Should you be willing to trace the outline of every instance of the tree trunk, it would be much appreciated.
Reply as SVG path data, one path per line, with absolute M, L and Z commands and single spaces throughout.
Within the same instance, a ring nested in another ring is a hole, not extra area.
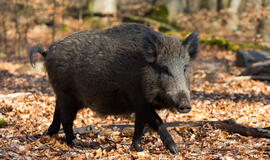
M 30 22 L 26 22 L 28 23 L 25 25 L 24 35 L 23 42 L 23 50 L 27 50 L 26 49 L 28 45 L 28 32 L 30 27 L 30 23 L 29 25 Z
M 217 0 L 202 0 L 200 3 L 200 7 L 201 9 L 205 8 L 205 9 L 213 11 L 217 11 Z
M 80 7 L 79 12 L 78 18 L 79 16 L 78 30 L 80 30 L 83 23 L 82 17 L 83 15 L 83 11 L 82 7 Z
M 184 11 L 183 0 L 168 0 L 166 4 L 167 7 L 169 11 L 169 21 L 172 21 L 175 16 L 180 13 L 183 13 Z
M 243 0 L 243 4 L 242 2 L 239 8 L 240 12 L 250 11 L 254 11 L 260 7 L 261 7 L 263 3 L 262 4 L 262 0 L 245 0 L 244 2 Z
M 231 0 L 230 2 L 230 6 L 229 6 L 231 10 L 235 12 L 236 13 L 237 13 L 241 3 L 241 0 Z
M 262 39 L 266 46 L 267 45 L 269 48 L 270 46 L 270 26 L 269 28 L 270 24 L 270 18 L 268 14 L 268 16 L 266 15 L 264 19 L 261 20 L 261 27 L 259 31 L 260 35 L 261 35 Z
M 228 7 L 229 7 L 231 12 L 229 12 L 231 19 L 228 24 L 228 27 L 229 31 L 233 32 L 238 30 L 239 18 L 238 18 L 239 16 L 237 15 L 241 2 L 241 0 L 230 0 L 228 3 Z
M 219 11 L 225 8 L 228 8 L 229 0 L 218 0 L 217 3 L 217 10 Z
M 8 30 L 7 29 L 5 20 L 2 21 L 3 33 L 3 39 L 2 37 L 3 43 L 3 47 L 2 48 L 3 52 L 7 54 L 6 52 L 8 47 L 7 40 L 7 32 Z
M 116 9 L 117 3 L 117 1 L 115 0 L 94 0 L 93 12 L 94 14 L 103 15 L 111 15 L 115 16 L 116 15 L 117 7 Z
M 20 41 L 20 36 L 19 29 L 19 25 L 17 17 L 17 16 L 16 14 L 15 23 L 15 53 L 16 55 L 20 55 L 20 51 L 19 47 L 20 49 L 20 43 L 19 45 Z
M 53 17 L 52 22 L 53 20 L 52 31 L 52 42 L 56 41 L 55 40 L 56 28 L 56 24 L 54 23 L 56 23 L 55 19 L 56 15 L 56 7 L 57 3 L 56 5 L 56 0 L 53 0 Z
M 270 0 L 263 0 L 262 5 L 264 7 L 266 7 L 270 5 Z
M 0 46 L 1 44 L 0 49 L 0 55 L 5 52 L 5 47 L 6 43 L 5 40 L 6 36 L 5 38 L 6 32 L 5 22 L 2 18 L 1 22 L 1 26 L 0 39 Z
M 269 12 L 260 11 L 261 14 L 259 18 L 257 18 L 257 22 L 258 22 L 256 29 L 256 38 L 258 34 L 259 35 L 261 36 L 258 36 L 262 39 L 264 44 L 262 45 L 267 45 L 265 46 L 270 47 L 270 17 L 268 13 Z M 261 7 L 268 7 L 270 4 L 269 5 L 269 1 L 270 0 L 266 1 L 267 0 L 263 1 L 261 5 L 263 6 Z M 264 8 L 263 9 L 264 11 Z
M 186 4 L 187 6 L 186 11 L 189 13 L 194 13 L 198 11 L 199 11 L 200 7 L 200 3 L 199 2 L 201 1 L 195 0 L 186 0 Z

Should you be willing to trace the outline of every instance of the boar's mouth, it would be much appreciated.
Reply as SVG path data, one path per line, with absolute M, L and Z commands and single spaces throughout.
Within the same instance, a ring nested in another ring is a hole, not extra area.
M 191 107 L 190 104 L 185 101 L 181 101 L 181 103 L 179 104 L 175 103 L 168 95 L 164 95 L 158 94 L 154 99 L 154 101 L 153 102 L 156 107 L 156 109 L 160 109 L 165 108 L 173 110 L 176 110 L 181 113 L 187 113 L 191 111 Z
M 191 108 L 183 108 L 179 107 L 178 110 L 180 113 L 187 113 L 191 111 Z

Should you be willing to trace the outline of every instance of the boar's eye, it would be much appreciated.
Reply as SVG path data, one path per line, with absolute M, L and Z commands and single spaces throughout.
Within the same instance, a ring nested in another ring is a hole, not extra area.
M 157 71 L 157 72 L 161 74 L 165 74 L 169 76 L 173 77 L 173 76 L 169 70 L 167 66 L 159 65 L 155 64 L 151 66 Z
M 160 66 L 160 68 L 159 68 L 161 72 L 162 73 L 170 76 L 173 77 L 173 76 L 169 70 L 167 66 Z

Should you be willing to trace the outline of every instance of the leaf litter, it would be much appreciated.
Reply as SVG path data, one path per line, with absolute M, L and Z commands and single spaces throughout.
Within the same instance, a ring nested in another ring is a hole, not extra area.
M 36 72 L 30 69 L 22 71 L 21 68 L 28 64 L 23 61 L 7 61 L 2 58 L 0 69 L 0 118 L 8 124 L 0 129 L 0 159 L 7 159 L 119 159 L 268 159 L 270 154 L 270 139 L 260 138 L 245 137 L 238 134 L 233 134 L 214 128 L 209 125 L 205 125 L 200 127 L 185 126 L 171 127 L 169 131 L 178 145 L 179 155 L 171 155 L 164 147 L 157 133 L 151 130 L 145 133 L 142 142 L 143 152 L 136 152 L 130 151 L 129 147 L 131 143 L 134 129 L 130 127 L 119 130 L 119 128 L 106 128 L 103 126 L 114 125 L 134 125 L 134 115 L 100 117 L 89 109 L 84 109 L 79 112 L 74 123 L 74 128 L 84 127 L 89 125 L 93 126 L 91 132 L 86 134 L 76 134 L 77 139 L 87 142 L 92 142 L 99 145 L 96 149 L 69 148 L 65 143 L 63 131 L 52 137 L 43 135 L 52 121 L 55 103 L 55 97 L 52 89 L 49 84 L 46 72 Z M 200 55 L 190 66 L 190 70 L 192 97 L 192 111 L 186 114 L 174 113 L 167 110 L 161 110 L 157 112 L 165 122 L 190 121 L 215 121 L 224 120 L 232 118 L 238 123 L 249 126 L 262 128 L 270 126 L 270 89 L 269 82 L 256 81 L 251 79 L 241 80 L 237 80 L 237 76 L 243 69 L 234 66 L 235 56 L 234 52 L 219 49 L 215 47 L 211 47 L 202 45 Z M 222 60 L 226 60 L 218 64 L 226 67 L 218 66 L 215 69 L 217 59 Z

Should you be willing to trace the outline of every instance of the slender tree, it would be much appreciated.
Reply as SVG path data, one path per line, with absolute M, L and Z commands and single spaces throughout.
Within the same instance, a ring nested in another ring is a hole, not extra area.
M 229 6 L 231 10 L 234 10 L 232 11 L 237 12 L 240 6 L 241 2 L 241 0 L 230 0 L 230 4 L 229 5 L 231 6 Z
M 184 4 L 183 0 L 167 0 L 166 5 L 168 9 L 169 13 L 169 20 L 171 21 L 177 14 L 185 12 L 184 11 Z

